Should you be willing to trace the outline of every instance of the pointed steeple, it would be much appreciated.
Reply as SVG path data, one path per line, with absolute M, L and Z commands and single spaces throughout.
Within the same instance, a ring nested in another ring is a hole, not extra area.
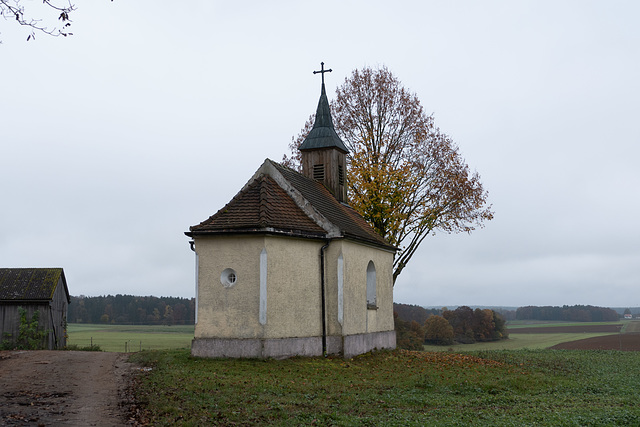
M 324 63 L 321 63 L 321 71 L 314 71 L 314 74 L 318 73 L 322 73 L 322 79 L 321 94 L 316 113 L 314 125 L 312 129 L 299 148 L 302 151 L 314 149 L 335 148 L 348 154 L 348 149 L 337 134 L 333 124 L 324 82 L 324 73 L 333 71 L 330 69 L 324 71 Z
M 324 73 L 333 71 L 324 69 L 324 63 L 321 63 L 321 70 L 313 72 L 322 74 L 321 94 L 317 109 L 314 126 L 299 148 L 302 155 L 302 169 L 305 176 L 319 181 L 341 202 L 347 202 L 347 193 L 345 179 L 347 148 L 336 132 L 334 127 L 324 84 Z

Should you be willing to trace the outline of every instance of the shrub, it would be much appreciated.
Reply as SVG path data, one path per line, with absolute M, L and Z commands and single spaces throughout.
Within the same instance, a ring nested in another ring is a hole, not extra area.
M 67 345 L 64 349 L 64 350 L 73 351 L 102 351 L 101 347 L 98 345 L 91 345 L 89 346 L 81 347 L 76 344 L 71 344 L 73 345 Z
M 453 343 L 454 333 L 453 328 L 448 320 L 447 320 L 441 316 L 434 315 L 425 320 L 425 342 L 438 345 L 449 345 Z
M 418 323 L 414 321 L 408 322 L 399 318 L 397 313 L 394 311 L 394 319 L 396 335 L 396 344 L 397 348 L 408 350 L 423 350 L 424 328 Z
M 50 331 L 46 330 L 39 330 L 39 311 L 35 311 L 29 320 L 27 316 L 27 310 L 22 307 L 18 307 L 18 311 L 20 318 L 20 323 L 17 337 L 14 341 L 12 334 L 6 332 L 0 345 L 0 350 L 36 350 L 46 348 L 47 344 L 46 340 Z

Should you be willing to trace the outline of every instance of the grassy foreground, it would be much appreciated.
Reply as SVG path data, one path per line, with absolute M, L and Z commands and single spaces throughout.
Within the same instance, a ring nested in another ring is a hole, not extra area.
M 640 407 L 637 401 L 637 388 L 640 383 L 640 352 L 527 350 L 509 351 L 483 351 L 471 353 L 394 351 L 368 354 L 349 360 L 337 358 L 297 358 L 286 360 L 213 360 L 191 358 L 188 350 L 144 351 L 131 358 L 153 369 L 142 373 L 136 395 L 147 410 L 147 420 L 155 425 L 238 425 L 265 424 L 288 425 L 487 425 L 500 426 L 541 425 L 593 426 L 610 425 L 640 425 Z

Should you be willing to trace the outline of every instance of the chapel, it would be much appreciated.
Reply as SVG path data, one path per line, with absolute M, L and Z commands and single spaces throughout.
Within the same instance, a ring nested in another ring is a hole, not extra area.
M 277 358 L 339 354 L 347 358 L 376 349 L 394 349 L 396 344 L 393 314 L 393 261 L 396 249 L 373 230 L 368 224 L 348 203 L 346 171 L 348 149 L 335 131 L 324 84 L 324 73 L 330 72 L 321 65 L 322 85 L 313 128 L 301 146 L 302 174 L 267 158 L 232 200 L 215 214 L 186 232 L 196 256 L 196 323 L 191 352 L 193 356 L 220 358 Z

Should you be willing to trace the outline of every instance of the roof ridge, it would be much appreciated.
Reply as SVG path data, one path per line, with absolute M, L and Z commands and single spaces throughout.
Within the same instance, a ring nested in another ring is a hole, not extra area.
M 322 236 L 325 230 L 311 218 L 307 214 L 293 199 L 287 189 L 283 188 L 271 174 L 264 170 L 259 170 L 233 199 L 215 214 L 199 224 L 190 227 L 187 236 L 192 236 L 192 233 L 218 233 L 239 232 L 246 233 L 259 232 L 282 233 L 299 236 L 312 237 Z
M 202 221 L 199 225 L 207 222 L 212 219 L 216 216 L 228 210 L 231 205 L 241 199 L 241 195 L 242 196 L 248 193 L 250 188 L 256 181 L 256 179 L 252 179 L 239 191 L 233 196 L 231 200 L 227 203 L 215 213 L 209 216 L 206 220 Z M 189 227 L 190 229 L 198 225 Z
M 268 196 L 269 196 L 267 187 L 268 183 L 267 177 L 265 175 L 261 175 L 258 179 L 260 188 L 259 197 L 259 224 L 263 227 L 267 226 L 269 217 L 268 206 Z

